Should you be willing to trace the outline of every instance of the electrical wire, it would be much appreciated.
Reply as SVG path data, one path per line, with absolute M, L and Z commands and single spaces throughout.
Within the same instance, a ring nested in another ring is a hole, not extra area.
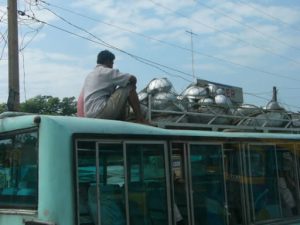
M 247 95 L 258 98 L 259 99 L 265 100 L 269 102 L 270 100 L 270 98 L 263 97 L 256 93 L 244 92 L 245 95 Z M 287 106 L 285 107 L 290 107 L 300 109 L 300 107 L 298 106 L 288 104 L 281 102 L 283 101 L 279 101 L 277 102 L 281 105 Z
M 23 35 L 23 38 L 20 45 L 19 51 L 23 51 L 36 37 L 40 31 L 44 26 L 43 24 L 38 28 L 28 32 Z M 34 35 L 29 39 L 27 43 L 24 44 L 24 41 L 27 35 L 31 34 L 29 33 L 34 33 Z
M 270 38 L 272 36 L 268 35 L 267 35 L 254 27 L 247 24 L 241 22 L 237 19 L 229 15 L 206 4 L 201 1 L 197 1 L 197 4 L 199 4 L 217 13 L 222 15 L 227 18 L 235 22 L 240 24 L 245 27 L 254 31 L 266 37 Z M 270 53 L 283 59 L 285 59 L 293 62 L 294 63 L 299 65 L 300 62 L 290 57 L 283 55 L 277 53 L 271 49 L 267 48 L 251 43 L 248 42 L 240 38 L 237 38 L 237 40 L 238 40 L 247 44 L 247 45 L 255 47 L 256 49 Z
M 165 66 L 146 59 L 132 54 L 120 49 L 105 42 L 101 39 L 100 39 L 91 33 L 80 27 L 78 27 L 78 26 L 73 24 L 61 17 L 60 19 L 64 20 L 66 22 L 74 27 L 76 27 L 77 26 L 77 30 L 78 29 L 82 30 L 82 29 L 86 32 L 87 32 L 93 37 L 98 40 L 102 40 L 100 42 L 96 41 L 93 39 L 87 38 L 81 35 L 76 34 L 67 30 L 63 28 L 58 27 L 40 20 L 34 18 L 34 20 L 41 23 L 45 25 L 45 24 L 52 27 L 68 33 L 87 40 L 102 45 L 106 46 L 106 47 L 114 49 L 122 52 L 136 59 L 140 58 L 144 60 L 142 63 L 148 62 L 150 66 L 153 66 L 153 63 L 157 65 L 155 66 L 161 67 L 159 66 L 164 67 L 168 69 L 174 70 L 174 68 L 167 67 Z M 254 94 L 249 93 L 245 93 L 265 100 L 269 100 L 265 98 L 263 98 Z M 160 43 L 166 43 L 170 44 L 167 42 L 163 41 Z M 193 75 L 187 74 L 183 72 L 186 75 L 192 76 Z M 176 72 L 182 73 L 182 71 L 178 71 Z M 144 35 L 140 35 L 142 36 L 149 37 L 145 35 Z M 59 17 L 59 15 L 55 15 L 57 16 Z M 179 46 L 175 45 L 173 46 L 177 46 L 177 47 Z M 293 106 L 291 107 L 295 107 L 297 106 Z M 184 49 L 186 48 L 181 47 Z M 156 39 L 151 39 L 154 40 Z
M 253 7 L 255 6 L 248 4 L 250 3 L 244 0 L 236 0 L 239 1 L 241 3 L 242 3 L 248 7 L 251 8 L 256 11 L 263 15 L 268 17 L 277 22 L 279 22 L 284 25 L 290 28 L 291 29 L 292 29 L 299 32 L 300 30 L 300 28 L 298 27 L 296 27 L 284 21 L 280 18 L 268 13 L 262 10 L 257 7 Z
M 137 32 L 115 25 L 111 23 L 105 22 L 98 19 L 96 19 L 74 11 L 60 6 L 48 3 L 42 0 L 39 1 L 51 7 L 57 8 L 61 10 L 66 11 L 75 15 L 88 19 L 92 21 L 99 22 L 108 26 L 111 27 L 118 29 L 137 35 L 150 40 L 154 41 L 177 48 L 183 50 L 191 52 L 191 50 L 187 48 L 174 44 L 148 36 L 144 34 Z M 250 46 L 252 46 L 261 51 L 263 51 L 286 60 L 292 61 L 295 64 L 300 65 L 300 62 L 294 59 L 277 53 L 270 49 L 265 48 L 248 42 L 242 39 L 238 38 L 240 41 L 245 43 Z M 201 55 L 201 53 L 197 52 L 194 53 Z
M 3 35 L 1 32 L 1 43 L 3 41 L 4 42 L 1 52 L 0 56 L 0 60 L 3 60 L 3 56 L 7 45 L 8 43 L 7 44 L 7 39 L 4 37 L 8 35 L 7 34 L 8 30 L 7 29 Z
M 288 87 L 280 87 L 278 88 L 283 89 L 296 90 L 300 90 L 300 88 Z
M 228 37 L 234 40 L 238 40 L 240 41 L 242 40 L 244 43 L 244 40 L 243 40 L 239 38 L 234 37 L 233 35 L 227 32 L 221 30 L 215 27 L 204 23 L 198 20 L 192 19 L 185 15 L 181 13 L 175 11 L 163 5 L 152 0 L 148 0 L 151 2 L 155 5 L 168 11 L 173 14 L 175 14 L 179 16 L 187 19 L 191 21 L 195 22 L 204 26 L 215 31 L 222 33 Z M 300 48 L 296 46 L 290 45 L 290 44 L 275 37 L 268 35 L 264 35 L 280 43 L 285 45 L 290 48 L 296 49 L 296 50 L 300 51 Z
M 20 15 L 25 16 L 32 19 L 36 21 L 44 24 L 56 29 L 64 32 L 81 38 L 89 41 L 106 47 L 118 51 L 127 55 L 144 64 L 148 65 L 161 71 L 165 73 L 170 76 L 175 76 L 180 78 L 186 81 L 191 82 L 191 80 L 189 80 L 182 76 L 169 73 L 165 69 L 182 74 L 188 76 L 192 77 L 192 75 L 184 72 L 177 69 L 172 68 L 142 57 L 133 54 L 123 50 L 108 43 L 97 37 L 91 33 L 83 29 L 86 32 L 91 35 L 94 39 L 89 38 L 75 33 L 63 28 L 57 26 L 38 19 L 29 15 L 28 16 L 25 12 L 19 11 L 18 11 Z M 79 29 L 79 28 L 76 24 L 75 26 Z
M 148 65 L 160 70 L 170 76 L 177 77 L 178 77 L 186 81 L 191 82 L 191 81 L 181 76 L 175 74 L 171 74 L 165 70 L 164 70 L 159 67 L 163 67 L 165 68 L 179 73 L 184 74 L 188 76 L 192 76 L 191 75 L 170 67 L 157 63 L 154 62 L 150 60 L 137 56 L 134 55 L 118 48 L 109 44 L 96 36 L 85 29 L 74 24 L 68 21 L 56 13 L 49 9 L 46 9 L 65 22 L 70 25 L 82 31 L 83 31 L 104 44 L 104 46 L 111 48 L 126 54 L 135 59 L 137 59 L 136 60 Z M 42 1 L 42 2 L 46 3 L 43 1 Z
M 255 97 L 260 99 L 269 101 L 270 99 L 263 97 L 260 96 L 254 93 L 246 92 L 243 93 L 246 95 L 247 95 Z
M 196 51 L 193 51 L 193 53 L 201 55 L 206 57 L 211 58 L 215 60 L 227 63 L 240 67 L 248 69 L 248 70 L 266 74 L 272 76 L 279 77 L 296 81 L 300 81 L 300 80 L 292 77 L 287 76 L 274 73 L 263 70 L 239 63 L 235 62 L 222 58 L 211 55 L 204 53 Z M 186 48 L 178 45 L 169 43 L 165 41 L 160 40 L 153 38 L 151 38 L 151 39 L 170 46 L 175 47 L 179 49 L 191 52 L 191 49 Z M 54 13 L 51 9 L 50 11 L 69 24 L 73 26 L 86 32 L 87 32 L 94 37 L 96 37 L 94 35 L 82 28 L 67 21 L 56 13 Z M 190 77 L 194 77 L 190 74 L 184 73 L 184 74 L 189 76 Z M 42 0 L 41 0 L 44 4 L 46 2 Z M 198 35 L 194 33 L 194 35 L 196 35 L 197 36 Z M 49 3 L 46 4 L 50 5 Z M 147 35 L 142 35 L 145 36 Z
M 25 96 L 27 96 L 26 87 L 26 78 L 25 65 L 25 61 L 23 51 L 19 52 L 21 53 L 22 59 L 23 76 L 23 86 L 24 96 L 25 102 L 27 101 L 27 97 Z

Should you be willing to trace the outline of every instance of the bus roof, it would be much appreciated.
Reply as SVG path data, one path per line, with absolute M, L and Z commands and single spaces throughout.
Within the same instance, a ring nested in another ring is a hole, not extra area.
M 159 136 L 196 137 L 205 137 L 228 138 L 252 138 L 259 139 L 268 138 L 285 139 L 300 140 L 300 134 L 279 133 L 243 132 L 242 131 L 236 132 L 228 132 L 195 130 L 169 129 L 161 128 L 129 122 L 110 120 L 86 118 L 67 116 L 33 115 L 35 114 L 16 114 L 18 115 L 8 114 L 4 115 L 0 114 L 0 133 L 34 127 L 37 127 L 41 124 L 47 126 L 47 124 L 55 124 L 72 134 L 100 134 L 131 135 Z

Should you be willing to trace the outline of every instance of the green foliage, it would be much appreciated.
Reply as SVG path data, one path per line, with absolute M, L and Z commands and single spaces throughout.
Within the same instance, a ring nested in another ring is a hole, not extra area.
M 76 110 L 77 102 L 75 98 L 76 97 L 66 97 L 61 100 L 58 97 L 46 96 L 39 95 L 35 97 L 27 100 L 27 101 L 20 104 L 20 111 L 23 112 L 52 115 L 66 115 L 71 116 L 76 114 L 77 108 Z M 0 104 L 0 113 L 6 111 L 6 105 L 7 104 L 4 103 Z
M 74 115 L 77 111 L 77 102 L 75 98 L 76 97 L 64 97 L 60 103 L 60 108 L 62 116 L 63 115 Z
M 6 104 L 4 103 L 0 103 L 0 113 L 2 113 L 6 111 Z

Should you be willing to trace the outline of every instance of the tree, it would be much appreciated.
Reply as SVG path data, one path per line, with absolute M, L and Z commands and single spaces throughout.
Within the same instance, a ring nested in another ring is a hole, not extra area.
M 62 99 L 62 102 L 58 97 L 46 96 L 39 95 L 35 97 L 28 100 L 27 101 L 20 104 L 20 111 L 23 112 L 34 113 L 38 114 L 59 115 L 66 115 L 71 116 L 76 114 L 77 108 L 76 110 L 77 102 L 74 97 L 66 97 Z M 0 113 L 6 111 L 6 104 L 2 103 L 1 105 L 0 103 Z
M 25 112 L 33 113 L 44 114 L 58 115 L 58 112 L 59 98 L 54 98 L 51 96 L 43 96 L 39 95 L 35 97 L 28 100 L 20 105 L 20 111 Z
M 0 113 L 2 113 L 6 111 L 6 104 L 4 103 L 0 103 Z
M 65 97 L 65 99 L 64 97 L 60 103 L 60 107 L 61 113 L 63 115 L 75 115 L 77 111 L 77 102 L 75 98 L 76 97 Z

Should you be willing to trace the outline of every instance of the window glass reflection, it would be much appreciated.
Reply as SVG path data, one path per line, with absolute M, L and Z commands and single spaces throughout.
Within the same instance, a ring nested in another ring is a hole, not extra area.
M 79 224 L 82 225 L 88 224 L 93 225 L 97 224 L 98 219 L 97 216 L 97 194 L 92 192 L 95 192 L 96 184 L 96 151 L 94 150 L 78 151 L 78 165 L 77 169 L 78 177 L 78 190 L 79 204 L 78 208 L 79 214 Z M 93 216 L 91 212 L 95 212 Z
M 243 215 L 244 211 L 243 210 L 244 204 L 242 188 L 243 183 L 244 179 L 241 170 L 242 166 L 241 155 L 241 150 L 239 144 L 226 144 L 224 151 L 224 160 L 226 183 L 227 198 L 228 202 L 229 218 L 229 225 L 239 225 L 243 224 Z
M 164 225 L 168 224 L 168 209 L 167 200 L 166 179 L 165 168 L 164 145 L 160 144 L 127 144 L 126 148 L 128 171 L 128 177 L 129 181 L 128 184 L 129 216 L 131 225 L 146 225 L 151 224 L 160 225 Z
M 275 146 L 271 145 L 249 145 L 248 151 L 246 155 L 247 165 L 247 175 L 246 179 L 248 180 L 247 187 L 248 185 L 250 191 L 249 195 L 251 211 L 251 221 L 259 221 L 272 219 L 280 217 L 280 205 L 278 185 L 277 174 L 275 148 Z
M 208 225 L 210 224 L 221 225 L 225 224 L 225 213 L 226 213 L 224 205 L 225 198 L 224 187 L 224 181 L 222 157 L 222 149 L 221 145 L 205 145 L 191 144 L 190 147 L 190 154 L 191 168 L 192 178 L 193 200 L 194 217 L 195 225 Z
M 3 208 L 32 209 L 37 209 L 38 183 L 37 146 L 37 132 L 33 132 L 29 133 L 18 134 L 6 139 L 0 139 L 0 207 Z
M 278 180 L 278 184 L 280 196 L 281 201 L 282 213 L 284 217 L 289 217 L 299 215 L 297 207 L 297 203 L 299 206 L 299 198 L 297 182 L 296 158 L 293 145 L 277 145 L 277 156 L 278 172 L 279 176 Z

